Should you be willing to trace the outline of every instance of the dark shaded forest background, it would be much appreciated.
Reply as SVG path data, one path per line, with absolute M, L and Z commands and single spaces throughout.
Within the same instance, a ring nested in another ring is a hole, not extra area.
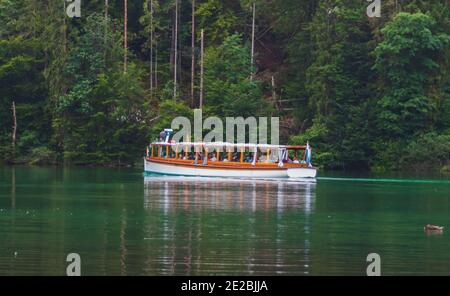
M 314 149 L 313 163 L 329 169 L 416 170 L 430 169 L 449 170 L 450 146 L 450 0 L 382 0 L 382 18 L 368 18 L 366 14 L 367 0 L 256 0 L 255 79 L 250 79 L 252 71 L 251 60 L 252 0 L 197 0 L 195 8 L 195 96 L 191 96 L 191 36 L 192 0 L 178 0 L 177 92 L 174 97 L 175 23 L 175 0 L 153 0 L 153 19 L 148 0 L 128 0 L 128 33 L 127 72 L 124 71 L 124 1 L 86 0 L 82 1 L 82 17 L 73 19 L 66 17 L 63 0 L 0 0 L 0 159 L 6 162 L 41 164 L 58 163 L 109 165 L 133 164 L 142 157 L 144 148 L 176 116 L 191 116 L 193 108 L 199 108 L 200 29 L 205 31 L 204 116 L 281 116 L 282 142 L 295 144 L 310 141 Z M 12 144 L 13 100 L 16 104 L 17 124 L 17 139 L 14 149 Z

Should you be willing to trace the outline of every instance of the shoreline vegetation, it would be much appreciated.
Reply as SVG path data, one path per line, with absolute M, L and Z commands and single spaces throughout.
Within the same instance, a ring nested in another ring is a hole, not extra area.
M 0 166 L 6 166 L 11 167 L 15 166 L 34 167 L 73 167 L 96 168 L 144 168 L 143 161 L 137 160 L 131 163 L 123 162 L 74 162 L 51 160 L 42 160 L 18 159 L 15 161 L 0 161 Z M 324 166 L 319 166 L 318 170 L 322 172 L 342 172 L 349 171 L 347 172 L 376 173 L 374 174 L 383 173 L 438 173 L 450 176 L 450 165 L 444 165 L 439 167 L 425 167 L 409 169 L 392 169 L 388 170 L 382 167 L 378 167 L 369 169 L 341 169 L 343 168 L 335 169 L 328 169 Z
M 96 1 L 82 4 L 80 18 L 69 18 L 64 12 L 65 1 L 0 0 L 0 162 L 38 165 L 65 164 L 88 166 L 132 166 L 143 156 L 143 149 L 177 116 L 192 118 L 194 109 L 202 108 L 204 117 L 280 117 L 280 143 L 298 145 L 310 142 L 313 149 L 313 165 L 325 170 L 396 171 L 450 171 L 450 4 L 448 0 L 427 1 L 423 0 L 382 1 L 381 18 L 371 18 L 366 15 L 367 1 L 335 0 L 242 0 L 230 1 L 208 0 L 144 0 Z

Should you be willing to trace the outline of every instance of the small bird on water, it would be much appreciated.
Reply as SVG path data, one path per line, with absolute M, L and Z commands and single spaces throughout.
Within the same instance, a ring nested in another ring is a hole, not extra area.
M 442 232 L 444 229 L 444 227 L 442 226 L 438 226 L 430 224 L 426 224 L 428 225 L 425 225 L 424 230 L 425 231 Z

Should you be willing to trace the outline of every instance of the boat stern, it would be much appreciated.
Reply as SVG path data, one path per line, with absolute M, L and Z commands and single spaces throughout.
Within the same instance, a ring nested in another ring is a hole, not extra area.
M 317 169 L 315 168 L 291 168 L 287 169 L 288 178 L 315 178 L 317 174 Z

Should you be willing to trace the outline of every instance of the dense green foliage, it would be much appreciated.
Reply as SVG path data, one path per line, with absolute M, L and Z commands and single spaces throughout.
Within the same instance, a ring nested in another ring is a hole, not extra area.
M 252 0 L 196 0 L 195 97 L 191 98 L 191 1 L 179 0 L 177 93 L 174 98 L 174 46 L 175 0 L 152 0 L 154 15 L 150 15 L 150 0 L 128 0 L 128 66 L 124 72 L 123 23 L 124 0 L 110 1 L 105 18 L 105 1 L 82 1 L 82 18 L 69 19 L 64 13 L 64 0 L 0 0 L 0 158 L 7 161 L 39 163 L 67 162 L 85 164 L 131 164 L 142 156 L 143 147 L 177 116 L 192 116 L 192 109 L 199 106 L 200 29 L 205 29 L 204 114 L 210 116 L 281 116 L 282 142 L 303 143 L 310 141 L 315 151 L 313 162 L 329 168 L 390 169 L 424 169 L 448 167 L 450 155 L 450 4 L 447 0 L 427 1 L 423 0 L 383 1 L 382 18 L 370 18 L 365 14 L 368 2 L 348 0 L 256 0 L 256 37 L 255 78 L 251 80 L 252 68 L 251 62 Z M 11 139 L 13 121 L 11 106 L 13 101 L 17 104 L 17 141 L 14 154 Z M 154 54 L 150 68 L 150 52 Z

